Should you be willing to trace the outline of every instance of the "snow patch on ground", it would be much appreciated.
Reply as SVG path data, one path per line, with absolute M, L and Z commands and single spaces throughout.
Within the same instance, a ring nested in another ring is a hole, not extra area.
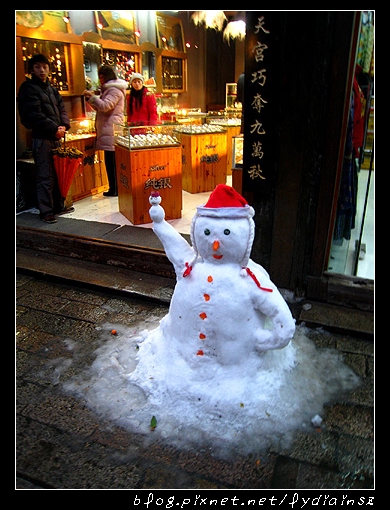
M 285 348 L 251 356 L 246 366 L 238 365 L 225 366 L 200 357 L 190 363 L 178 356 L 173 356 L 160 331 L 158 317 L 153 321 L 144 322 L 132 327 L 117 326 L 117 334 L 107 341 L 107 332 L 113 328 L 111 324 L 103 325 L 101 346 L 95 351 L 95 359 L 88 369 L 64 383 L 64 390 L 83 399 L 94 412 L 131 432 L 140 434 L 140 440 L 147 442 L 158 440 L 183 449 L 208 450 L 219 457 L 260 452 L 272 446 L 280 448 L 288 447 L 296 430 L 313 430 L 312 418 L 318 415 L 323 416 L 323 405 L 336 401 L 359 385 L 360 379 L 344 362 L 340 353 L 334 349 L 318 348 L 308 336 L 304 325 L 297 326 L 294 338 Z M 156 427 L 151 431 L 151 421 L 154 416 Z

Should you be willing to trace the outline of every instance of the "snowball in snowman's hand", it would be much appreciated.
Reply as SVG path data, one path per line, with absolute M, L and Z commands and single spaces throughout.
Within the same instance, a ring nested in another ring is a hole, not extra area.
M 160 205 L 162 199 L 159 193 L 160 192 L 155 191 L 150 194 L 149 198 L 149 202 L 151 206 L 149 210 L 149 214 L 153 222 L 158 223 L 162 222 L 164 220 L 165 216 L 165 211 Z
M 152 205 L 158 205 L 160 204 L 162 199 L 158 191 L 152 191 L 149 197 L 149 203 Z

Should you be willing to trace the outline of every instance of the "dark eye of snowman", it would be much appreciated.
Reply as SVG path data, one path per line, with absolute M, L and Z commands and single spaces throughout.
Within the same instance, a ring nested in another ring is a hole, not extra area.
M 225 229 L 224 232 L 225 235 L 229 235 L 230 234 L 230 230 L 229 229 Z
M 206 228 L 204 231 L 204 234 L 208 236 L 209 234 L 210 236 L 210 230 Z

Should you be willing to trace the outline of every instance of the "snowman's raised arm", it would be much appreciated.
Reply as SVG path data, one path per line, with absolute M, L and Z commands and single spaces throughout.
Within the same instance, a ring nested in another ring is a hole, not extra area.
M 195 251 L 182 235 L 173 228 L 165 219 L 165 210 L 158 204 L 153 204 L 148 211 L 153 222 L 153 230 L 161 242 L 168 258 L 173 265 L 177 276 L 182 276 L 185 269 L 185 264 L 191 262 L 195 255 Z

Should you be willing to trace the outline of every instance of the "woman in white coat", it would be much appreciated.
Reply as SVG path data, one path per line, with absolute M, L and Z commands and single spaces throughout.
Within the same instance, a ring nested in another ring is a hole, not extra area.
M 118 79 L 112 67 L 103 64 L 98 70 L 101 91 L 100 95 L 90 90 L 85 90 L 84 95 L 90 107 L 97 112 L 95 124 L 96 132 L 96 150 L 104 150 L 104 158 L 109 186 L 109 190 L 103 193 L 104 196 L 118 196 L 115 156 L 114 131 L 114 124 L 122 124 L 124 121 L 124 111 L 126 90 L 128 86 L 127 82 L 122 79 Z

